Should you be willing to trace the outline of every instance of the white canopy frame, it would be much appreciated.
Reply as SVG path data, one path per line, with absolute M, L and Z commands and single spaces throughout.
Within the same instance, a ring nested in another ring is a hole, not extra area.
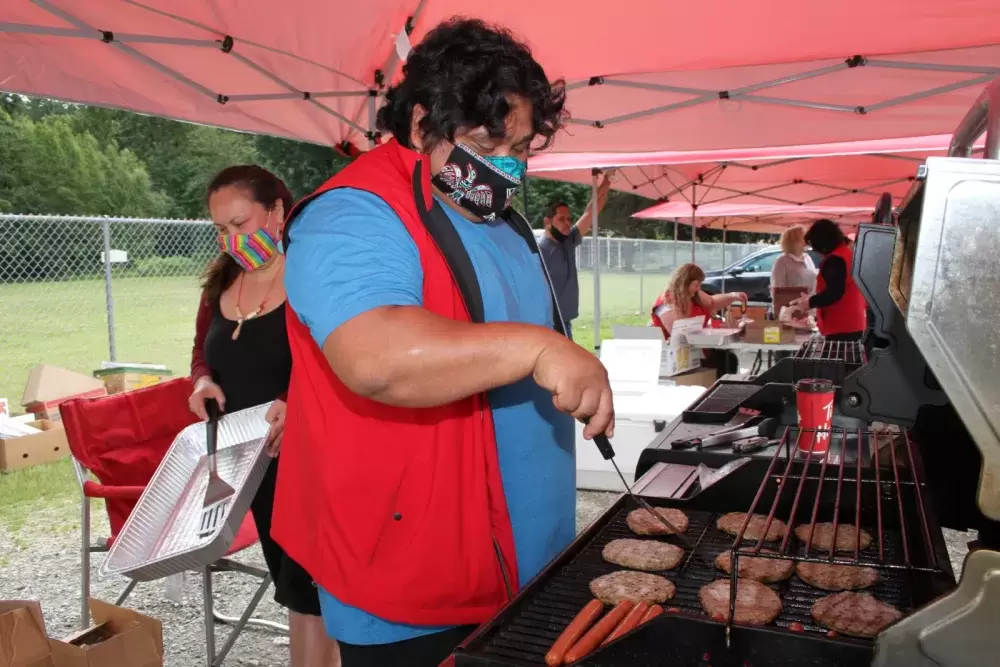
M 288 127 L 274 127 L 276 135 L 315 142 L 324 135 L 328 145 L 343 147 L 344 138 L 362 137 L 373 147 L 380 139 L 374 127 L 374 109 L 378 97 L 396 74 L 410 36 L 419 24 L 418 35 L 426 29 L 420 19 L 436 20 L 434 13 L 426 8 L 435 0 L 400 0 L 400 10 L 409 13 L 393 44 L 374 45 L 372 49 L 384 49 L 389 53 L 381 67 L 361 77 L 281 49 L 223 32 L 204 23 L 137 0 L 122 0 L 123 4 L 178 24 L 177 33 L 170 35 L 168 26 L 159 28 L 157 35 L 115 30 L 115 25 L 93 25 L 51 0 L 28 0 L 33 5 L 72 27 L 0 21 L 0 40 L 4 34 L 45 36 L 71 40 L 90 40 L 107 45 L 217 104 L 236 106 L 240 113 L 262 125 L 268 124 L 249 103 L 299 101 L 344 125 L 338 133 L 329 127 L 296 130 Z M 666 94 L 672 97 L 670 103 L 648 108 L 648 101 L 627 102 L 622 112 L 600 118 L 574 117 L 569 123 L 599 130 L 696 106 L 724 102 L 817 110 L 843 115 L 866 116 L 914 102 L 984 84 L 1000 74 L 1000 64 L 975 61 L 994 59 L 998 42 L 932 52 L 888 54 L 847 53 L 838 61 L 830 58 L 800 62 L 801 71 L 768 78 L 729 89 L 717 90 L 658 82 L 648 79 L 671 72 L 648 71 L 625 74 L 600 73 L 568 83 L 570 107 L 577 107 L 572 92 L 599 87 Z M 765 94 L 784 85 L 840 75 L 832 90 L 845 91 L 843 73 L 878 69 L 912 73 L 916 79 L 928 73 L 954 75 L 955 81 L 915 84 L 915 91 L 881 99 L 858 99 L 856 103 L 844 103 L 844 95 L 830 93 L 831 101 Z M 206 49 L 219 51 L 284 91 L 229 91 L 207 86 L 136 48 L 142 45 L 163 45 L 179 49 Z M 264 50 L 337 75 L 354 86 L 333 90 L 301 90 L 241 51 L 242 45 Z M 29 95 L 42 94 L 70 102 L 115 106 L 111 100 L 65 98 L 56 90 L 31 90 L 31 83 L 18 80 L 7 91 Z M 324 103 L 324 99 L 372 97 L 346 114 Z M 963 64 L 948 61 L 950 53 L 966 52 Z M 191 37 L 191 28 L 204 33 L 205 38 Z M 627 109 L 641 104 L 647 108 Z M 579 149 L 564 142 L 572 150 Z
M 42 35 L 70 39 L 90 39 L 108 45 L 221 105 L 255 102 L 300 100 L 343 123 L 366 139 L 369 148 L 375 147 L 381 138 L 375 127 L 377 98 L 382 96 L 386 83 L 392 80 L 402 60 L 398 52 L 400 47 L 391 49 L 383 67 L 374 71 L 369 83 L 324 64 L 306 59 L 288 51 L 225 34 L 216 39 L 199 39 L 166 35 L 151 35 L 120 32 L 90 25 L 79 17 L 47 0 L 29 0 L 53 16 L 74 26 L 73 28 L 0 22 L 0 34 Z M 216 49 L 288 91 L 284 93 L 235 93 L 209 89 L 180 72 L 135 48 L 137 44 L 171 45 L 183 48 Z M 358 84 L 358 90 L 300 90 L 238 51 L 241 43 L 278 54 L 330 72 Z M 199 29 L 211 34 L 219 34 L 215 28 L 134 0 L 122 0 L 125 4 Z M 368 98 L 357 115 L 351 119 L 324 104 L 323 99 L 350 97 Z M 402 34 L 410 35 L 428 0 L 420 0 L 413 13 L 402 27 Z M 350 154 L 346 147 L 334 141 L 333 145 Z M 32 94 L 32 91 L 10 90 L 15 93 Z M 77 100 L 63 100 L 72 103 Z
M 691 99 L 602 119 L 571 119 L 570 123 L 602 129 L 607 126 L 722 100 L 746 101 L 752 103 L 838 112 L 862 116 L 895 106 L 970 87 L 988 83 L 1000 73 L 1000 69 L 994 66 L 960 65 L 941 63 L 912 62 L 872 58 L 861 55 L 845 57 L 842 63 L 803 71 L 795 74 L 744 86 L 730 90 L 713 90 L 666 85 L 606 76 L 595 76 L 585 81 L 577 81 L 567 85 L 567 90 L 602 85 L 625 88 L 633 88 L 686 95 Z M 868 104 L 847 105 L 759 95 L 755 92 L 795 82 L 829 75 L 863 67 L 976 75 L 971 78 Z

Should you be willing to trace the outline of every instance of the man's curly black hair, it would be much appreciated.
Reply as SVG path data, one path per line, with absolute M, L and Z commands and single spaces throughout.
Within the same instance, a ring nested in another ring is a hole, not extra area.
M 490 26 L 479 20 L 454 18 L 437 26 L 411 51 L 403 68 L 403 78 L 398 85 L 389 88 L 377 116 L 377 129 L 390 132 L 403 146 L 410 147 L 412 109 L 418 104 L 428 109 L 419 126 L 426 148 L 431 148 L 443 139 L 453 141 L 457 130 L 485 126 L 491 138 L 498 139 L 506 134 L 505 120 L 511 108 L 506 96 L 516 95 L 527 99 L 532 109 L 532 130 L 545 141 L 537 149 L 546 148 L 565 120 L 565 88 L 562 79 L 550 83 L 542 67 L 534 60 L 528 47 L 518 41 L 505 29 Z

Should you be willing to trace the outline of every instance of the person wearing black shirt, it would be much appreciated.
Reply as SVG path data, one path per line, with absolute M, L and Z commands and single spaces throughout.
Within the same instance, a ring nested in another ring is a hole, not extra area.
M 824 219 L 814 223 L 806 234 L 806 243 L 824 256 L 820 265 L 815 295 L 804 294 L 789 305 L 795 310 L 802 313 L 817 309 L 817 325 L 821 334 L 829 341 L 857 341 L 862 339 L 867 325 L 867 310 L 865 300 L 852 275 L 853 251 L 847 238 L 837 224 L 830 220 Z

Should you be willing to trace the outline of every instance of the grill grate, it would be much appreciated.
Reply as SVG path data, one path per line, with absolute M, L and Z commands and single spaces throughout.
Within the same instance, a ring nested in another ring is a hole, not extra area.
M 466 646 L 463 653 L 486 659 L 497 665 L 543 665 L 545 654 L 566 626 L 592 597 L 588 583 L 597 577 L 623 568 L 604 561 L 601 554 L 605 545 L 612 540 L 625 537 L 643 539 L 633 534 L 625 522 L 626 516 L 635 506 L 629 501 L 613 515 L 606 525 L 567 563 L 554 574 L 532 585 L 535 591 L 523 598 L 502 621 Z M 676 597 L 662 606 L 677 609 L 681 617 L 691 615 L 706 619 L 697 595 L 702 586 L 727 575 L 713 566 L 718 553 L 731 549 L 734 538 L 714 528 L 718 514 L 703 511 L 685 510 L 690 523 L 686 536 L 694 545 L 694 555 L 686 551 L 685 560 L 676 570 L 660 572 L 677 586 Z M 794 575 L 790 580 L 772 585 L 782 599 L 783 611 L 773 625 L 786 628 L 792 623 L 800 623 L 806 632 L 825 636 L 826 631 L 814 622 L 810 614 L 813 603 L 831 593 L 807 586 Z M 913 605 L 907 574 L 899 569 L 884 574 L 881 582 L 869 591 L 882 600 L 904 611 L 910 610 Z M 885 533 L 884 547 L 887 553 L 894 556 L 900 542 L 900 536 L 890 529 Z M 682 546 L 672 537 L 656 538 Z M 837 641 L 857 642 L 864 640 L 841 639 Z
M 803 344 L 793 357 L 797 359 L 813 361 L 837 361 L 858 366 L 864 365 L 867 361 L 865 348 L 861 342 L 835 341 L 828 341 L 820 339 L 813 339 Z
M 765 492 L 773 496 L 764 529 L 765 533 L 778 515 L 790 528 L 773 557 L 792 555 L 797 560 L 865 565 L 878 568 L 942 572 L 935 551 L 924 501 L 924 483 L 913 474 L 914 460 L 912 444 L 906 432 L 848 430 L 834 427 L 830 433 L 830 446 L 840 444 L 841 454 L 831 465 L 831 456 L 824 457 L 820 464 L 806 464 L 797 452 L 799 440 L 803 433 L 817 434 L 815 430 L 786 428 L 748 513 L 757 512 Z M 815 528 L 818 521 L 832 521 L 834 532 L 841 525 L 855 525 L 855 550 L 849 555 L 834 551 L 833 544 L 824 554 L 811 546 Z M 901 462 L 894 442 L 888 442 L 892 469 L 884 472 L 879 466 L 863 467 L 862 442 L 867 438 L 873 452 L 878 452 L 884 438 L 902 438 L 907 461 Z M 763 545 L 762 538 L 751 546 L 743 544 L 743 534 L 750 520 L 748 515 L 734 543 L 739 554 L 769 556 L 758 552 Z M 792 554 L 789 550 L 794 526 L 807 525 L 808 537 L 802 554 Z M 873 545 L 864 551 L 859 550 L 858 537 L 864 525 L 874 526 Z M 899 550 L 889 549 L 886 526 L 892 526 L 900 532 Z M 856 463 L 846 465 L 846 454 L 852 439 L 857 449 Z M 823 497 L 833 496 L 832 508 L 820 512 Z M 775 470 L 782 453 L 785 458 L 784 471 L 779 474 Z M 810 457 L 817 439 L 813 438 L 809 450 Z M 909 510 L 915 507 L 916 521 Z

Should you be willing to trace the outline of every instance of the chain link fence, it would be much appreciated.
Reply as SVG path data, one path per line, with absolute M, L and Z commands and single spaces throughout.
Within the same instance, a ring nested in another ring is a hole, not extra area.
M 45 362 L 90 375 L 104 361 L 164 364 L 178 376 L 188 373 L 195 317 L 200 294 L 199 276 L 216 251 L 215 231 L 208 221 L 110 218 L 0 214 L 0 348 L 4 352 L 0 372 L 0 396 L 17 409 L 30 367 Z M 581 323 L 593 317 L 593 266 L 601 261 L 601 317 L 640 316 L 663 287 L 672 268 L 691 260 L 691 243 L 613 238 L 600 240 L 599 252 L 590 237 L 577 250 L 581 292 Z M 724 258 L 721 244 L 699 243 L 696 251 L 698 264 L 707 270 L 718 269 L 762 247 L 758 245 L 726 245 Z

